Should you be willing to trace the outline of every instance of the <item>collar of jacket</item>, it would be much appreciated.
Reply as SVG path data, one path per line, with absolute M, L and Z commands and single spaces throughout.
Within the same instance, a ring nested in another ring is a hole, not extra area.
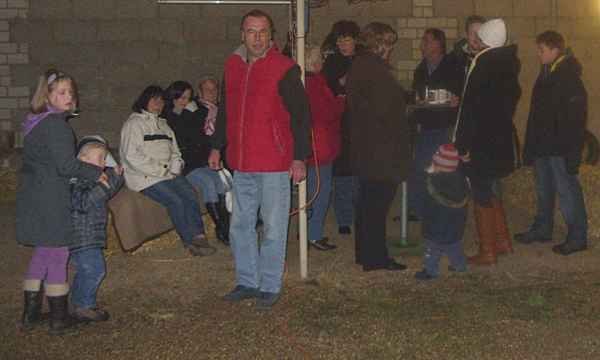
M 567 57 L 566 55 L 562 55 L 554 61 L 550 67 L 550 73 L 554 72 L 558 67 Z
M 240 56 L 240 57 L 245 63 L 249 64 L 248 53 L 247 47 L 243 44 L 242 43 L 234 52 L 234 54 Z M 272 42 L 271 41 L 269 48 L 265 51 L 263 55 L 256 60 L 261 59 L 262 59 L 267 57 L 270 52 L 274 50 L 274 47 Z

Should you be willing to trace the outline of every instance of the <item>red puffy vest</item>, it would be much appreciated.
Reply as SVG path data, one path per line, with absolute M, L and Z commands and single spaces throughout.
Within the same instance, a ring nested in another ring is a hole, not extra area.
M 335 96 L 329 87 L 323 73 L 306 77 L 306 89 L 310 104 L 315 150 L 308 160 L 308 165 L 315 165 L 314 155 L 316 154 L 319 165 L 327 165 L 334 161 L 340 152 L 341 142 L 341 122 L 344 109 L 345 101 L 344 97 Z
M 292 60 L 282 55 L 276 50 L 272 48 L 267 52 L 266 56 L 257 60 L 251 64 L 247 63 L 240 55 L 236 54 L 229 57 L 225 65 L 225 80 L 227 127 L 227 160 L 232 169 L 245 172 L 275 172 L 288 171 L 293 160 L 294 142 L 290 126 L 290 116 L 279 94 L 278 84 L 283 77 L 295 64 Z

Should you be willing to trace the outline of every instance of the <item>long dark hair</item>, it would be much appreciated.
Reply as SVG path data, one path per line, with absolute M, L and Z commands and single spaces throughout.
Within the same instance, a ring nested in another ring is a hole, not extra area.
M 160 86 L 156 85 L 151 85 L 146 87 L 134 103 L 132 107 L 133 112 L 142 113 L 143 110 L 147 110 L 147 107 L 150 100 L 154 98 L 164 98 L 164 90 Z
M 343 37 L 350 37 L 357 41 L 360 31 L 360 27 L 356 22 L 348 20 L 342 20 L 333 24 L 330 33 L 328 34 L 321 47 L 321 50 L 323 54 L 329 53 L 337 51 L 337 43 L 338 38 Z
M 173 101 L 179 98 L 183 95 L 186 90 L 190 90 L 191 94 L 190 100 L 194 97 L 194 92 L 193 88 L 191 84 L 185 81 L 175 81 L 169 85 L 165 91 L 165 106 L 164 111 L 170 111 L 174 108 Z

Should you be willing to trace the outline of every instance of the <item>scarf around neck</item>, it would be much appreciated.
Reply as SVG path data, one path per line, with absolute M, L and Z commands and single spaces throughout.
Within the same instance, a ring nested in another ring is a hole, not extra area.
M 23 132 L 24 136 L 28 135 L 33 129 L 36 126 L 49 115 L 54 113 L 58 113 L 62 112 L 62 111 L 48 104 L 46 111 L 41 113 L 36 114 L 30 113 L 26 115 L 26 118 L 23 124 Z

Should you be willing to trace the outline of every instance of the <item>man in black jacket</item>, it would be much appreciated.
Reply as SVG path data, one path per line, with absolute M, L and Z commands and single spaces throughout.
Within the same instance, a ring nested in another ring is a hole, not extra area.
M 446 38 L 444 32 L 439 29 L 431 28 L 426 30 L 421 41 L 422 60 L 415 71 L 412 87 L 419 99 L 419 108 L 415 110 L 411 117 L 414 136 L 414 153 L 413 170 L 409 178 L 408 186 L 409 190 L 408 205 L 411 215 L 421 219 L 427 191 L 425 183 L 425 170 L 431 163 L 432 157 L 441 144 L 449 143 L 449 129 L 456 121 L 458 102 L 458 95 L 462 93 L 463 74 L 455 54 L 446 54 Z M 441 91 L 447 95 L 447 103 L 441 103 L 438 98 L 438 104 L 430 104 L 427 92 Z
M 581 187 L 577 176 L 581 158 L 587 109 L 587 94 L 581 78 L 581 65 L 574 56 L 566 51 L 564 38 L 558 32 L 547 31 L 537 36 L 536 42 L 542 69 L 534 86 L 526 135 L 524 154 L 525 165 L 533 165 L 535 171 L 537 202 L 537 213 L 533 224 L 527 232 L 516 234 L 514 239 L 522 243 L 543 242 L 551 241 L 552 237 L 556 192 L 558 193 L 560 209 L 568 227 L 567 240 L 561 244 L 553 247 L 555 253 L 566 255 L 587 249 L 587 215 Z

